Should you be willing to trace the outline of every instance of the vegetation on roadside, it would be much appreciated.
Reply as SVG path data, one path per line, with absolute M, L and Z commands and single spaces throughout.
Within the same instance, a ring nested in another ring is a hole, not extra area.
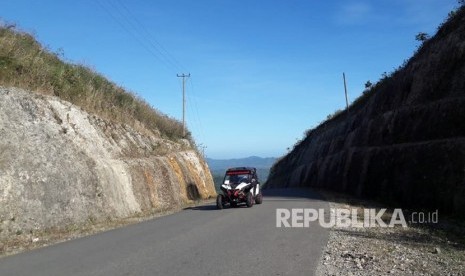
M 140 124 L 155 133 L 159 132 L 162 137 L 174 141 L 183 138 L 189 139 L 193 142 L 189 132 L 183 137 L 182 124 L 177 120 L 161 113 L 141 98 L 110 81 L 100 74 L 85 66 L 63 61 L 63 51 L 59 50 L 55 53 L 42 46 L 31 34 L 17 30 L 15 25 L 2 23 L 0 27 L 0 86 L 15 87 L 48 95 L 53 95 L 77 105 L 90 114 L 94 114 L 114 122 L 126 124 L 136 128 Z

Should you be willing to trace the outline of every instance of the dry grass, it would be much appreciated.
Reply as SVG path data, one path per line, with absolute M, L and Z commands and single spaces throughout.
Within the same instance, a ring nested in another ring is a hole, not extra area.
M 127 91 L 108 80 L 100 74 L 85 66 L 67 63 L 62 61 L 62 53 L 54 53 L 48 50 L 38 43 L 32 35 L 15 30 L 15 26 L 0 26 L 0 85 L 7 87 L 16 87 L 48 95 L 55 95 L 80 107 L 86 111 L 117 123 L 127 124 L 134 127 L 141 123 L 148 129 L 155 133 L 159 131 L 162 137 L 175 141 L 182 138 L 182 123 L 159 112 L 142 99 Z M 189 132 L 186 138 L 191 139 Z

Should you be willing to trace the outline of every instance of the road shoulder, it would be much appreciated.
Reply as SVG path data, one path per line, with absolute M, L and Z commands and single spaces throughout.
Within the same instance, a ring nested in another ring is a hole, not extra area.
M 52 228 L 30 233 L 17 232 L 16 235 L 4 240 L 0 240 L 0 258 L 21 253 L 40 248 L 84 237 L 134 224 L 153 219 L 173 214 L 188 208 L 214 203 L 214 199 L 201 200 L 193 201 L 177 207 L 168 209 L 158 210 L 148 213 L 140 213 L 133 216 L 116 220 L 110 220 L 98 222 L 89 220 L 87 223 L 70 225 L 64 228 Z
M 328 242 L 317 269 L 317 275 L 384 275 L 388 274 L 399 275 L 465 275 L 465 231 L 463 222 L 441 217 L 438 224 L 414 225 L 409 223 L 407 228 L 397 225 L 391 228 L 373 227 L 339 227 L 335 226 L 330 229 Z M 341 208 L 362 210 L 367 209 L 374 209 L 379 210 L 386 207 L 376 202 L 364 201 L 343 195 L 327 192 L 321 192 L 329 202 L 331 209 Z M 391 214 L 387 214 L 382 219 L 389 221 Z

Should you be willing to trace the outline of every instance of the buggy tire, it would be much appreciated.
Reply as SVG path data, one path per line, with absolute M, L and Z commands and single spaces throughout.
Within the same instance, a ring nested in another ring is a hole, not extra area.
M 246 206 L 248 207 L 252 207 L 254 202 L 254 198 L 251 192 L 248 192 L 246 196 Z
M 219 210 L 223 209 L 224 205 L 223 207 L 223 197 L 222 195 L 218 195 L 216 201 L 216 203 L 217 209 L 221 209 Z
M 255 197 L 255 203 L 258 204 L 262 204 L 263 198 L 263 196 L 261 192 Z

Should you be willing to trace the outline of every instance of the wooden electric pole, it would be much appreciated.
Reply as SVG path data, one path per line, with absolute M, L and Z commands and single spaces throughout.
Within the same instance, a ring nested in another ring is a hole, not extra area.
M 181 77 L 182 78 L 182 82 L 183 102 L 182 122 L 183 126 L 183 137 L 184 139 L 186 134 L 185 117 L 185 79 L 190 77 L 190 73 L 188 74 L 180 74 L 182 75 L 177 74 L 177 77 Z
M 346 81 L 345 74 L 343 71 L 344 91 L 345 89 L 346 108 L 348 113 L 349 113 L 349 108 L 348 99 L 347 90 Z

